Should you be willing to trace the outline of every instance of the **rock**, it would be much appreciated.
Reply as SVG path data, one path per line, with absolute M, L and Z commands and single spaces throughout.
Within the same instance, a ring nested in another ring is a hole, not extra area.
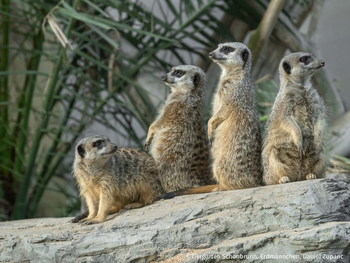
M 341 173 L 327 173 L 326 176 L 326 178 L 333 179 L 337 181 L 342 181 L 348 183 L 346 184 L 350 184 L 350 176 L 349 174 Z
M 53 262 L 149 262 L 153 261 L 168 262 L 229 262 L 225 259 L 249 262 L 265 262 L 268 257 L 271 262 L 350 262 L 350 192 L 346 183 L 329 179 L 315 180 L 240 190 L 179 197 L 169 200 L 159 201 L 147 207 L 133 210 L 124 210 L 106 222 L 97 225 L 85 226 L 69 223 L 72 218 L 50 218 L 25 220 L 0 223 L 0 262 L 8 261 Z

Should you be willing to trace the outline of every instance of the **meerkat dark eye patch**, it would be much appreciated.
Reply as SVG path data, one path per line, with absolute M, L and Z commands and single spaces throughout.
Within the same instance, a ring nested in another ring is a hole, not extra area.
M 103 144 L 103 140 L 98 140 L 93 143 L 93 147 L 102 148 Z
M 196 73 L 193 78 L 193 82 L 194 86 L 197 86 L 198 85 L 200 81 L 200 77 L 198 73 Z
M 82 145 L 79 145 L 77 148 L 78 153 L 83 159 L 85 156 L 85 151 Z
M 180 77 L 184 75 L 185 73 L 185 71 L 179 70 L 175 70 L 172 72 L 172 76 L 180 78 L 178 77 Z
M 249 52 L 245 49 L 242 53 L 241 55 L 244 62 L 246 62 L 247 61 L 249 56 Z
M 227 46 L 225 46 L 221 48 L 220 51 L 221 52 L 227 54 L 228 54 L 234 51 L 235 49 L 233 47 Z
M 290 65 L 286 62 L 283 63 L 283 68 L 287 74 L 290 74 L 291 73 L 291 69 Z
M 306 65 L 310 63 L 311 61 L 311 57 L 309 56 L 304 56 L 300 58 L 300 62 L 304 63 Z

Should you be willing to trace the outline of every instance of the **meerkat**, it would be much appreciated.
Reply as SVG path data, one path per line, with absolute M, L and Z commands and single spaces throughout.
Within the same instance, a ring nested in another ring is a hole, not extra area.
M 280 89 L 272 108 L 271 113 L 266 125 L 266 134 L 264 139 L 262 157 L 264 171 L 263 180 L 266 185 L 278 184 L 310 179 L 320 178 L 324 177 L 326 168 L 324 149 L 324 133 L 326 125 L 326 111 L 324 102 L 312 85 L 310 79 L 313 74 L 325 65 L 324 61 L 317 59 L 312 55 L 308 53 L 293 53 L 286 56 L 281 60 L 279 68 L 280 80 Z
M 92 224 L 104 222 L 107 215 L 118 212 L 122 209 L 138 208 L 153 203 L 156 197 L 163 192 L 159 178 L 158 170 L 154 161 L 147 153 L 135 149 L 119 148 L 106 137 L 97 135 L 81 139 L 76 146 L 73 172 L 79 186 L 80 191 L 80 195 L 84 196 L 89 210 L 88 215 L 83 214 L 72 221 L 87 224 Z
M 251 53 L 247 46 L 241 43 L 233 42 L 235 43 L 228 43 L 220 44 L 217 49 L 210 53 L 209 57 L 222 68 L 222 72 L 216 94 L 214 95 L 213 112 L 214 114 L 208 122 L 208 134 L 213 162 L 213 174 L 218 184 L 183 190 L 171 193 L 164 194 L 158 199 L 167 199 L 179 195 L 184 195 L 219 191 L 240 189 L 260 186 L 262 179 L 261 156 L 261 142 L 260 125 L 257 112 L 255 94 L 251 79 Z
M 208 144 L 203 122 L 202 99 L 204 91 L 206 75 L 201 69 L 195 66 L 187 65 L 183 65 L 172 68 L 170 72 L 160 78 L 171 88 L 171 93 L 168 97 L 157 118 L 150 126 L 145 144 L 145 150 L 149 149 L 152 156 L 157 164 L 163 189 L 168 192 L 204 185 L 211 182 L 210 157 L 209 155 Z

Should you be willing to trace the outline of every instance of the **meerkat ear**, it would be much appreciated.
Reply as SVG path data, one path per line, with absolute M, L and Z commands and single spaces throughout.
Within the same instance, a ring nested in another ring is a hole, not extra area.
M 286 62 L 283 63 L 283 68 L 287 74 L 290 74 L 291 73 L 291 69 L 290 65 Z
M 241 55 L 244 62 L 246 62 L 249 56 L 249 52 L 245 49 L 242 53 Z
M 78 153 L 83 159 L 85 156 L 85 151 L 82 145 L 79 145 L 77 148 Z
M 193 78 L 193 83 L 195 87 L 199 84 L 200 80 L 200 77 L 198 73 L 197 72 Z

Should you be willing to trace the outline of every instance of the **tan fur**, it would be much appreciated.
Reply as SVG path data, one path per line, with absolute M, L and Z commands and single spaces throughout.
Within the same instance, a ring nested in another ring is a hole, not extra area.
M 203 123 L 202 103 L 205 81 L 205 73 L 199 68 L 195 66 L 183 65 L 182 66 L 174 67 L 171 72 L 162 77 L 166 84 L 171 87 L 172 92 L 169 96 L 155 121 L 150 126 L 145 144 L 146 150 L 150 145 L 150 152 L 158 167 L 163 189 L 168 192 L 208 184 L 211 180 L 210 162 L 209 157 L 208 144 Z
M 262 155 L 264 171 L 263 181 L 267 185 L 292 182 L 308 179 L 309 180 L 324 177 L 326 168 L 324 150 L 324 134 L 326 123 L 326 112 L 324 102 L 310 83 L 310 77 L 320 68 L 324 65 L 324 62 L 315 58 L 310 53 L 293 53 L 283 58 L 280 64 L 279 70 L 280 74 L 280 90 L 273 106 L 267 123 Z M 306 64 L 300 60 L 304 57 L 310 58 Z
M 154 160 L 146 153 L 133 149 L 122 149 L 118 150 L 115 144 L 111 143 L 107 137 L 97 135 L 88 137 L 83 139 L 77 144 L 73 172 L 79 186 L 81 195 L 85 198 L 89 211 L 87 218 L 78 217 L 81 222 L 85 224 L 92 224 L 104 222 L 108 214 L 116 213 L 124 208 L 128 209 L 141 207 L 153 203 L 156 197 L 163 192 L 160 183 L 158 171 Z M 100 146 L 95 145 L 97 141 L 101 142 Z
M 233 190 L 258 186 L 262 176 L 260 159 L 261 149 L 260 126 L 256 109 L 256 104 L 254 90 L 250 77 L 251 63 L 251 54 L 248 48 L 244 45 L 240 43 L 225 43 L 219 45 L 218 49 L 210 53 L 210 57 L 222 68 L 222 74 L 214 101 L 214 114 L 208 123 L 208 136 L 211 143 L 212 141 L 213 174 L 221 189 Z M 233 48 L 234 50 L 227 53 L 223 52 L 225 47 Z M 243 60 L 242 52 L 246 52 L 246 61 Z

